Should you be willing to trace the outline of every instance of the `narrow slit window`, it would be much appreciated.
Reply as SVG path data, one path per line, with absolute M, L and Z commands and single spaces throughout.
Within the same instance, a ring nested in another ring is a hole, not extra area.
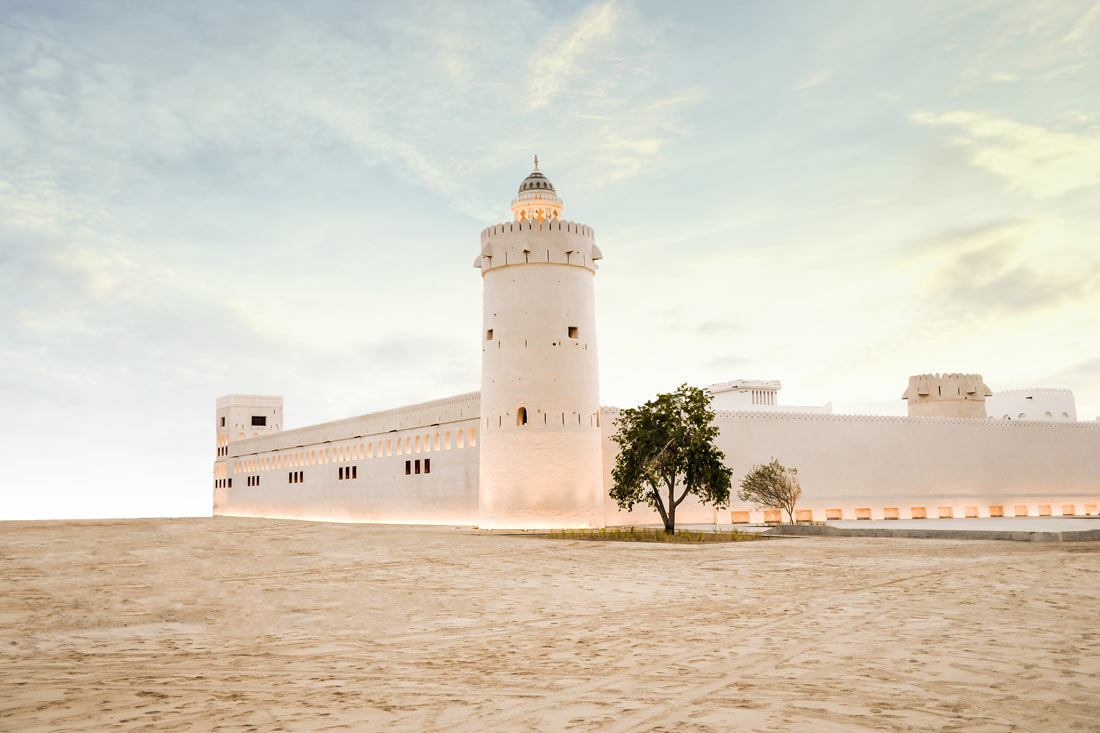
M 405 462 L 405 474 L 410 476 L 411 472 L 411 461 L 407 460 Z
M 352 475 L 351 478 L 356 480 L 357 476 L 357 466 L 353 466 L 351 467 L 352 471 Z
M 424 462 L 424 473 L 426 474 L 431 472 L 431 468 L 430 459 L 425 459 Z
M 420 474 L 421 472 L 421 462 L 420 458 L 415 460 L 414 470 L 415 474 Z

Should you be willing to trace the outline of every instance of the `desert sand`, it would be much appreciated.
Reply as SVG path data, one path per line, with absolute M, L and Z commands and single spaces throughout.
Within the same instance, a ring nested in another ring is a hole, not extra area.
M 1 523 L 0 730 L 612 730 L 872 730 L 1067 731 L 1100 729 L 1100 543 L 1046 544 L 1006 542 L 812 537 L 718 545 L 676 546 L 549 540 L 448 528 L 412 528 L 218 518 Z

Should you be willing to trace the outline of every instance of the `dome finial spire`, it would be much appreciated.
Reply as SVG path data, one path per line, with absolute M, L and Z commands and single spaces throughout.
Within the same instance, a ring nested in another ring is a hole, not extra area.
M 534 157 L 534 169 L 538 171 L 538 158 L 537 153 Z

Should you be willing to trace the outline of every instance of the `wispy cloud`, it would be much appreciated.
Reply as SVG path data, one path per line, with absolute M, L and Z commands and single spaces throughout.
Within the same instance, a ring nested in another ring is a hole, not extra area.
M 936 245 L 923 250 L 935 262 L 930 272 L 927 295 L 951 317 L 964 316 L 983 321 L 1008 314 L 1018 314 L 1052 308 L 1063 304 L 1093 297 L 1100 285 L 1100 260 L 1093 259 L 1072 270 L 1043 265 L 1044 257 L 1031 251 L 1039 226 L 1038 221 L 1014 220 L 996 223 L 946 237 Z
M 1078 43 L 1095 37 L 1094 31 L 1100 22 L 1100 3 L 1097 3 L 1081 15 L 1070 31 L 1065 36 L 1063 40 L 1070 43 Z
M 922 125 L 953 128 L 959 132 L 951 138 L 951 143 L 966 151 L 971 165 L 987 170 L 1002 177 L 1011 189 L 1024 192 L 1042 198 L 1052 197 L 1100 183 L 1100 134 L 1057 132 L 1011 119 L 979 113 L 957 111 L 943 114 L 920 112 L 912 115 L 912 119 Z
M 799 91 L 823 85 L 829 81 L 833 75 L 833 70 L 826 68 L 817 71 L 794 87 L 794 91 Z
M 537 109 L 549 105 L 555 96 L 568 87 L 574 75 L 584 71 L 583 62 L 586 53 L 594 45 L 612 36 L 620 20 L 622 13 L 616 0 L 592 4 L 583 10 L 578 17 L 551 30 L 530 55 L 524 73 L 530 77 L 529 85 L 528 104 L 530 108 Z

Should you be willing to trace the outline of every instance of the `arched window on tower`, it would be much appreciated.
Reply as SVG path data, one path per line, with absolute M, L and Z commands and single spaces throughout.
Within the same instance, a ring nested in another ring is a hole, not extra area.
M 526 425 L 528 421 L 527 411 L 525 407 L 521 406 L 517 408 L 517 425 L 520 426 Z

